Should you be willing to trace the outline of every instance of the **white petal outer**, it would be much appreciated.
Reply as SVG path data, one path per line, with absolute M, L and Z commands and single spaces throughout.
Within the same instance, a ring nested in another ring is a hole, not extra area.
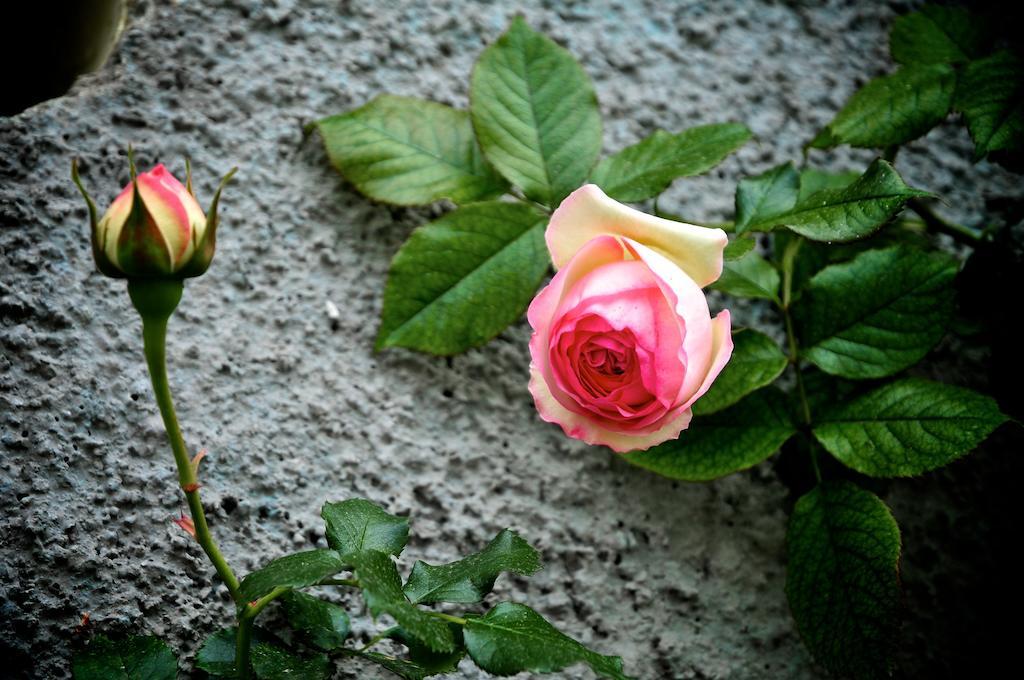
M 687 428 L 692 417 L 692 411 L 688 409 L 683 410 L 676 416 L 666 422 L 656 431 L 643 435 L 623 433 L 605 429 L 585 416 L 574 412 L 566 408 L 552 395 L 544 378 L 536 368 L 531 365 L 530 391 L 534 398 L 538 412 L 543 420 L 560 425 L 567 435 L 593 445 L 604 445 L 619 453 L 646 449 L 671 439 L 677 438 L 682 430 Z
M 727 234 L 720 229 L 707 228 L 669 220 L 647 214 L 611 199 L 597 185 L 587 184 L 570 194 L 553 213 L 545 234 L 547 245 L 555 267 L 560 270 L 588 241 L 597 236 L 607 234 L 629 238 L 654 250 L 673 262 L 682 269 L 702 288 L 719 279 L 723 265 L 723 252 L 727 242 Z

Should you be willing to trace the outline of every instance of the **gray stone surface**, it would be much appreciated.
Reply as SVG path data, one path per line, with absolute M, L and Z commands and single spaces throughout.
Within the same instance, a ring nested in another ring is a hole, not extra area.
M 205 635 L 230 622 L 232 608 L 198 547 L 170 522 L 184 507 L 141 358 L 140 327 L 122 286 L 95 273 L 86 238 L 86 212 L 67 175 L 71 157 L 79 157 L 85 183 L 104 205 L 128 179 L 124 147 L 133 142 L 143 167 L 162 160 L 181 176 L 184 155 L 191 156 L 199 194 L 207 201 L 220 174 L 236 163 L 241 171 L 224 196 L 218 255 L 208 275 L 190 282 L 170 333 L 171 379 L 190 448 L 211 450 L 202 470 L 204 500 L 223 550 L 239 574 L 287 551 L 324 544 L 318 511 L 323 500 L 365 496 L 413 519 L 407 560 L 445 561 L 482 546 L 499 528 L 511 525 L 541 549 L 547 567 L 531 580 L 500 578 L 496 595 L 528 602 L 568 633 L 604 652 L 620 654 L 631 672 L 641 678 L 821 678 L 794 630 L 784 597 L 784 539 L 789 493 L 769 463 L 708 485 L 677 484 L 634 469 L 607 451 L 580 446 L 537 418 L 527 388 L 528 330 L 522 322 L 482 349 L 448 360 L 371 349 L 388 261 L 410 230 L 444 209 L 397 210 L 365 201 L 332 172 L 316 139 L 302 143 L 302 123 L 359 105 L 380 92 L 396 92 L 466 106 L 468 73 L 477 54 L 517 12 L 575 52 L 595 82 L 605 120 L 605 150 L 616 150 L 650 132 L 730 119 L 746 121 L 760 138 L 706 177 L 677 182 L 661 205 L 697 221 L 729 219 L 736 179 L 800 155 L 800 147 L 860 83 L 888 68 L 886 33 L 895 9 L 876 3 L 647 2 L 387 3 L 231 0 L 164 2 L 142 0 L 110 65 L 80 81 L 69 94 L 0 122 L 0 448 L 0 676 L 65 678 L 83 612 L 97 631 L 146 631 L 162 636 L 187 659 Z M 940 677 L 954 634 L 945 621 L 964 616 L 971 575 L 991 557 L 993 535 L 971 509 L 1006 462 L 999 449 L 922 480 L 891 487 L 887 496 L 906 528 L 905 571 L 909 608 L 903 675 Z M 946 196 L 952 215 L 971 220 L 991 196 L 1020 193 L 1012 177 L 987 164 L 971 167 L 968 138 L 951 124 L 900 156 L 907 180 Z M 813 157 L 828 168 L 861 167 L 870 153 L 840 151 Z M 736 304 L 739 323 L 775 324 L 774 316 L 758 305 Z M 373 668 L 350 662 L 340 677 L 385 677 Z M 342 310 L 336 330 L 324 314 L 327 300 Z M 968 356 L 964 383 L 978 384 Z M 361 636 L 371 628 L 366 617 L 356 617 Z M 461 677 L 481 675 L 467 661 Z M 562 677 L 591 677 L 576 667 Z

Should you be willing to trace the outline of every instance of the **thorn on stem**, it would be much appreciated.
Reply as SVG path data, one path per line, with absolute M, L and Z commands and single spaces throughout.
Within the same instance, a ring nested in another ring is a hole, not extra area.
M 189 517 L 181 513 L 181 516 L 172 520 L 172 522 L 194 538 L 196 538 L 196 532 L 193 520 Z

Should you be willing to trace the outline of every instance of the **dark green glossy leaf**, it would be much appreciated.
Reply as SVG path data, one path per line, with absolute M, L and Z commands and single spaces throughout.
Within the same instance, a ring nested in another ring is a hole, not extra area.
M 355 572 L 361 586 L 365 600 L 372 614 L 376 616 L 386 613 L 393 617 L 404 631 L 435 652 L 450 652 L 455 650 L 454 638 L 447 624 L 415 606 L 405 596 L 396 566 L 389 555 L 375 550 L 368 550 L 351 555 L 355 565 Z
M 207 638 L 197 653 L 195 661 L 196 667 L 206 672 L 213 677 L 235 678 L 236 627 L 220 630 Z
M 592 651 L 560 632 L 537 613 L 525 605 L 507 602 L 496 605 L 485 616 L 469 618 L 464 629 L 465 643 L 469 655 L 480 668 L 495 675 L 506 676 L 522 672 L 551 673 L 579 663 L 586 663 L 598 675 L 619 680 L 627 680 L 620 657 L 604 656 Z
M 498 575 L 504 571 L 527 575 L 535 573 L 541 567 L 539 553 L 513 531 L 506 529 L 500 532 L 483 550 L 453 563 L 435 566 L 421 561 L 416 562 L 404 588 L 405 595 L 414 603 L 452 602 L 457 603 L 473 603 L 481 601 L 491 590 Z
M 787 358 L 772 339 L 760 332 L 749 329 L 744 329 L 732 334 L 734 348 L 730 360 L 705 394 L 696 401 L 693 407 L 694 414 L 698 416 L 708 415 L 733 405 L 750 393 L 774 381 L 783 371 L 787 364 Z
M 254 643 L 251 650 L 251 661 L 254 674 L 258 680 L 291 680 L 295 679 L 310 680 L 325 680 L 330 676 L 331 666 L 328 657 L 324 654 L 320 653 L 307 657 L 298 656 L 275 645 L 264 643 Z
M 754 250 L 735 260 L 725 260 L 720 278 L 710 288 L 740 297 L 759 298 L 773 300 L 777 299 L 780 280 L 780 275 L 774 266 Z
M 836 117 L 815 137 L 809 146 L 825 149 L 844 144 L 865 148 L 879 148 L 906 143 L 923 135 L 946 118 L 952 105 L 957 78 L 952 67 L 945 64 L 907 66 L 892 74 L 874 79 L 853 95 Z
M 900 547 L 899 529 L 887 507 L 874 495 L 848 482 L 836 481 L 820 485 L 797 501 L 789 526 L 786 591 L 792 613 L 804 641 L 817 660 L 839 677 L 876 678 L 888 677 L 891 653 L 894 645 L 900 597 L 898 578 Z
M 764 223 L 791 210 L 796 203 L 800 187 L 800 176 L 790 161 L 756 176 L 743 179 L 738 183 L 735 200 L 735 228 L 737 233 L 743 234 L 751 224 Z
M 965 8 L 956 6 L 926 5 L 921 10 L 897 18 L 893 23 L 890 34 L 890 50 L 894 61 L 904 64 L 962 63 L 981 55 L 987 46 L 988 32 L 986 22 L 971 14 Z
M 666 477 L 688 481 L 709 481 L 753 466 L 769 457 L 781 447 L 796 431 L 789 414 L 784 395 L 773 387 L 752 393 L 731 407 L 705 416 L 694 417 L 688 429 L 683 431 L 678 438 L 647 450 L 624 454 L 623 458 L 633 464 Z
M 113 641 L 102 635 L 97 635 L 84 650 L 75 655 L 73 662 L 73 675 L 76 680 L 174 680 L 177 676 L 177 660 L 168 645 L 158 638 L 151 636 L 130 636 L 121 640 Z
M 359 653 L 359 657 L 372 661 L 405 680 L 422 680 L 430 676 L 451 671 L 433 671 L 409 659 L 400 658 L 376 652 L 367 651 Z
M 468 113 L 429 101 L 383 94 L 359 109 L 320 120 L 316 124 L 323 138 L 330 162 L 348 180 L 365 195 L 378 201 L 402 205 L 421 205 L 445 198 L 461 203 L 500 196 L 509 187 L 482 156 L 474 137 Z
M 591 175 L 591 181 L 601 187 L 604 192 L 616 200 L 636 202 L 651 198 L 661 193 L 677 178 L 703 174 L 717 165 L 748 141 L 752 135 L 746 126 L 736 123 L 723 123 L 695 127 L 673 135 L 660 129 L 640 142 L 602 160 Z
M 964 69 L 958 86 L 955 106 L 964 116 L 975 147 L 975 160 L 980 159 L 991 152 L 1002 150 L 1018 150 L 1024 147 L 1024 69 L 1021 58 L 1008 51 L 1001 51 L 985 59 L 969 63 Z
M 813 168 L 807 168 L 800 171 L 799 176 L 799 190 L 798 201 L 803 201 L 813 194 L 826 189 L 841 189 L 847 187 L 860 177 L 860 173 L 856 171 L 846 171 L 836 172 L 824 171 Z
M 326 538 L 331 547 L 344 555 L 365 550 L 373 550 L 396 555 L 400 554 L 408 539 L 409 523 L 407 518 L 391 515 L 375 504 L 365 499 L 356 498 L 340 502 L 329 502 L 324 504 L 321 514 L 326 524 Z
M 969 452 L 1007 419 L 993 399 L 967 389 L 914 378 L 909 378 L 884 385 L 851 401 L 828 410 L 815 427 L 814 434 L 830 453 L 846 465 L 864 474 L 879 477 L 898 477 L 916 475 L 941 467 Z
M 472 73 L 470 110 L 477 137 L 485 155 L 504 177 L 523 189 L 527 197 L 550 207 L 557 206 L 562 199 L 585 182 L 601 149 L 601 121 L 595 93 L 588 77 L 570 53 L 543 35 L 532 30 L 521 17 L 516 17 L 505 34 L 482 53 Z
M 466 206 L 414 231 L 393 259 L 385 290 L 381 324 L 376 345 L 378 349 L 399 346 L 440 355 L 451 355 L 485 344 L 522 315 L 550 267 L 550 259 L 544 241 L 545 215 L 523 203 L 489 202 Z
M 905 184 L 893 167 L 884 160 L 878 159 L 872 163 L 862 176 L 844 188 L 822 190 L 802 199 L 787 213 L 749 226 L 747 230 L 768 231 L 777 226 L 784 226 L 810 239 L 820 241 L 848 241 L 868 236 L 901 211 L 906 202 L 911 198 L 929 196 L 927 192 L 914 189 Z
M 289 591 L 280 597 L 290 626 L 300 632 L 313 645 L 325 651 L 330 651 L 341 647 L 349 632 L 349 617 L 345 610 L 338 605 L 298 591 Z
M 269 593 L 277 587 L 290 587 L 294 588 L 312 585 L 345 569 L 347 563 L 336 550 L 318 549 L 291 554 L 275 559 L 264 567 L 246 576 L 240 583 L 240 591 L 245 601 L 253 601 Z
M 823 370 L 834 375 L 858 379 L 883 377 L 907 368 L 923 358 L 945 333 L 952 315 L 954 303 L 953 279 L 957 270 L 957 262 L 945 254 L 924 252 L 904 245 L 890 248 L 866 251 L 849 262 L 826 267 L 811 279 L 793 313 L 803 355 Z
M 388 637 L 401 643 L 407 648 L 409 660 L 414 665 L 423 673 L 431 675 L 451 673 L 456 671 L 461 660 L 465 656 L 465 652 L 462 628 L 458 624 L 447 623 L 455 641 L 455 650 L 448 652 L 435 652 L 399 627 L 392 628 Z

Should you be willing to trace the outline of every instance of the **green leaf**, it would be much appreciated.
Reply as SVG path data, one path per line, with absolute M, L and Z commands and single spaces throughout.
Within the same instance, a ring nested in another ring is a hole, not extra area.
M 330 651 L 341 647 L 349 632 L 350 624 L 348 615 L 342 607 L 298 591 L 288 591 L 281 598 L 290 627 L 302 633 L 311 644 L 325 651 Z
M 457 671 L 460 660 L 465 656 L 464 640 L 461 626 L 449 622 L 448 626 L 452 633 L 456 647 L 454 651 L 446 652 L 435 652 L 410 635 L 400 627 L 396 627 L 391 630 L 388 637 L 401 643 L 407 648 L 410 662 L 427 675 L 445 674 Z
M 723 252 L 723 258 L 727 261 L 736 260 L 741 258 L 756 247 L 756 239 L 751 237 L 739 237 L 731 240 L 726 246 Z
M 355 571 L 368 606 L 373 615 L 389 614 L 410 635 L 435 652 L 452 652 L 455 648 L 454 638 L 447 624 L 410 603 L 403 592 L 401 580 L 396 567 L 390 556 L 375 550 L 368 550 L 351 555 L 355 565 Z
M 957 261 L 944 254 L 927 252 L 904 246 L 866 251 L 849 262 L 825 267 L 809 281 L 799 302 L 793 310 L 803 356 L 829 374 L 858 379 L 884 377 L 905 369 L 923 358 L 944 335 L 953 313 L 955 293 L 952 283 L 957 271 Z
M 374 662 L 398 676 L 407 680 L 422 680 L 430 676 L 454 671 L 433 671 L 411 660 L 399 658 L 376 652 L 367 651 L 358 653 L 360 657 Z
M 121 640 L 113 641 L 102 635 L 97 635 L 84 650 L 75 655 L 73 663 L 73 675 L 76 680 L 175 680 L 177 676 L 177 660 L 168 645 L 157 637 L 149 636 L 130 636 Z
M 827 411 L 812 432 L 829 452 L 846 465 L 866 475 L 878 477 L 899 477 L 917 475 L 946 465 L 970 451 L 1007 419 L 993 399 L 967 389 L 915 378 L 909 378 L 890 383 Z
M 481 617 L 469 618 L 464 629 L 465 643 L 470 656 L 480 668 L 494 675 L 506 676 L 522 672 L 546 673 L 555 672 L 578 663 L 587 663 L 596 674 L 618 680 L 627 680 L 620 657 L 604 656 L 592 651 L 560 632 L 537 613 L 525 605 L 505 602 L 497 605 Z
M 522 188 L 527 197 L 550 207 L 556 206 L 566 196 L 584 183 L 601 149 L 601 122 L 595 93 L 588 77 L 572 55 L 545 36 L 532 30 L 521 17 L 516 17 L 505 34 L 482 53 L 472 73 L 470 110 L 477 137 L 485 155 L 503 176 Z
M 990 152 L 1001 150 L 1020 150 L 1024 144 L 1024 68 L 1019 57 L 1008 51 L 1001 51 L 987 58 L 969 63 L 962 72 L 955 103 L 956 109 L 962 112 L 975 145 L 975 160 L 979 160 Z
M 747 230 L 768 231 L 777 226 L 783 226 L 810 239 L 820 241 L 848 241 L 868 236 L 901 211 L 910 198 L 930 196 L 927 192 L 914 189 L 905 184 L 900 176 L 888 162 L 877 158 L 861 177 L 844 188 L 822 190 L 799 200 L 791 210 L 779 216 L 749 225 Z
M 240 583 L 240 592 L 244 599 L 251 602 L 269 593 L 277 587 L 290 587 L 294 588 L 312 585 L 345 569 L 347 565 L 341 554 L 334 550 L 317 549 L 292 554 L 275 559 L 262 568 L 246 576 Z
M 315 654 L 309 657 L 300 657 L 277 646 L 265 643 L 257 643 L 252 645 L 251 654 L 251 661 L 254 674 L 258 680 L 291 680 L 298 677 L 304 680 L 326 680 L 330 674 L 330 662 L 327 656 L 321 653 Z
M 666 477 L 687 481 L 707 481 L 749 468 L 766 459 L 779 449 L 796 431 L 789 414 L 784 395 L 773 387 L 752 393 L 731 407 L 705 416 L 694 417 L 688 429 L 682 432 L 679 439 L 667 442 L 647 450 L 627 453 L 622 456 L 628 462 Z
M 375 504 L 365 499 L 356 498 L 340 502 L 324 504 L 321 514 L 326 524 L 326 537 L 329 545 L 344 555 L 365 550 L 373 550 L 396 555 L 400 554 L 407 542 L 409 527 L 408 518 L 391 515 Z
M 504 570 L 528 576 L 541 568 L 539 553 L 513 531 L 505 528 L 481 551 L 452 563 L 436 566 L 420 561 L 416 562 L 403 591 L 412 603 L 450 602 L 455 603 L 473 603 L 481 601 L 491 590 L 498 575 Z
M 422 205 L 444 198 L 460 203 L 496 197 L 505 192 L 508 185 L 483 158 L 474 137 L 468 112 L 425 100 L 383 94 L 361 108 L 345 114 L 329 117 L 317 122 L 330 161 L 335 168 L 363 194 L 378 201 L 401 205 Z
M 957 6 L 926 5 L 919 11 L 899 17 L 893 22 L 890 34 L 890 51 L 894 61 L 904 64 L 962 63 L 979 56 L 986 47 L 988 27 L 980 18 Z
M 751 224 L 763 223 L 790 211 L 796 203 L 800 187 L 800 176 L 790 161 L 758 175 L 742 179 L 737 186 L 735 201 L 735 229 L 738 234 L 744 233 Z
M 376 344 L 377 349 L 399 346 L 440 355 L 451 355 L 485 344 L 521 316 L 551 265 L 544 241 L 545 216 L 531 206 L 521 203 L 490 202 L 466 206 L 414 231 L 393 259 L 385 290 L 381 325 Z
M 745 125 L 734 123 L 722 123 L 695 127 L 676 134 L 658 130 L 640 142 L 602 160 L 591 175 L 591 181 L 599 186 L 611 197 L 621 201 L 637 202 L 651 198 L 661 193 L 677 178 L 703 174 L 720 163 L 729 155 L 745 144 L 753 135 Z
M 824 171 L 813 168 L 807 168 L 800 171 L 799 176 L 799 189 L 798 202 L 801 202 L 813 194 L 826 189 L 842 189 L 850 185 L 860 177 L 860 173 L 856 171 L 846 171 L 836 172 Z
M 236 628 L 229 628 L 220 630 L 207 638 L 197 653 L 195 663 L 196 667 L 215 677 L 233 678 L 236 674 L 235 667 Z
M 721 291 L 735 296 L 776 300 L 780 282 L 780 275 L 774 266 L 755 251 L 751 251 L 737 260 L 725 260 L 720 278 L 710 288 Z
M 810 147 L 825 149 L 844 144 L 864 148 L 879 148 L 906 143 L 923 135 L 946 118 L 951 107 L 956 86 L 956 76 L 952 67 L 946 64 L 909 65 L 892 74 L 874 79 L 854 94 L 840 112 L 811 142 Z
M 744 329 L 732 334 L 734 348 L 730 360 L 707 392 L 694 403 L 693 410 L 695 415 L 702 416 L 716 412 L 735 404 L 748 394 L 774 381 L 783 371 L 788 363 L 786 357 L 775 342 L 765 334 L 749 329 Z
M 837 676 L 860 678 L 888 677 L 900 601 L 898 574 L 900 535 L 896 522 L 882 500 L 848 482 L 824 482 L 798 500 L 789 525 L 786 591 L 792 613 L 805 643 L 820 663 Z

